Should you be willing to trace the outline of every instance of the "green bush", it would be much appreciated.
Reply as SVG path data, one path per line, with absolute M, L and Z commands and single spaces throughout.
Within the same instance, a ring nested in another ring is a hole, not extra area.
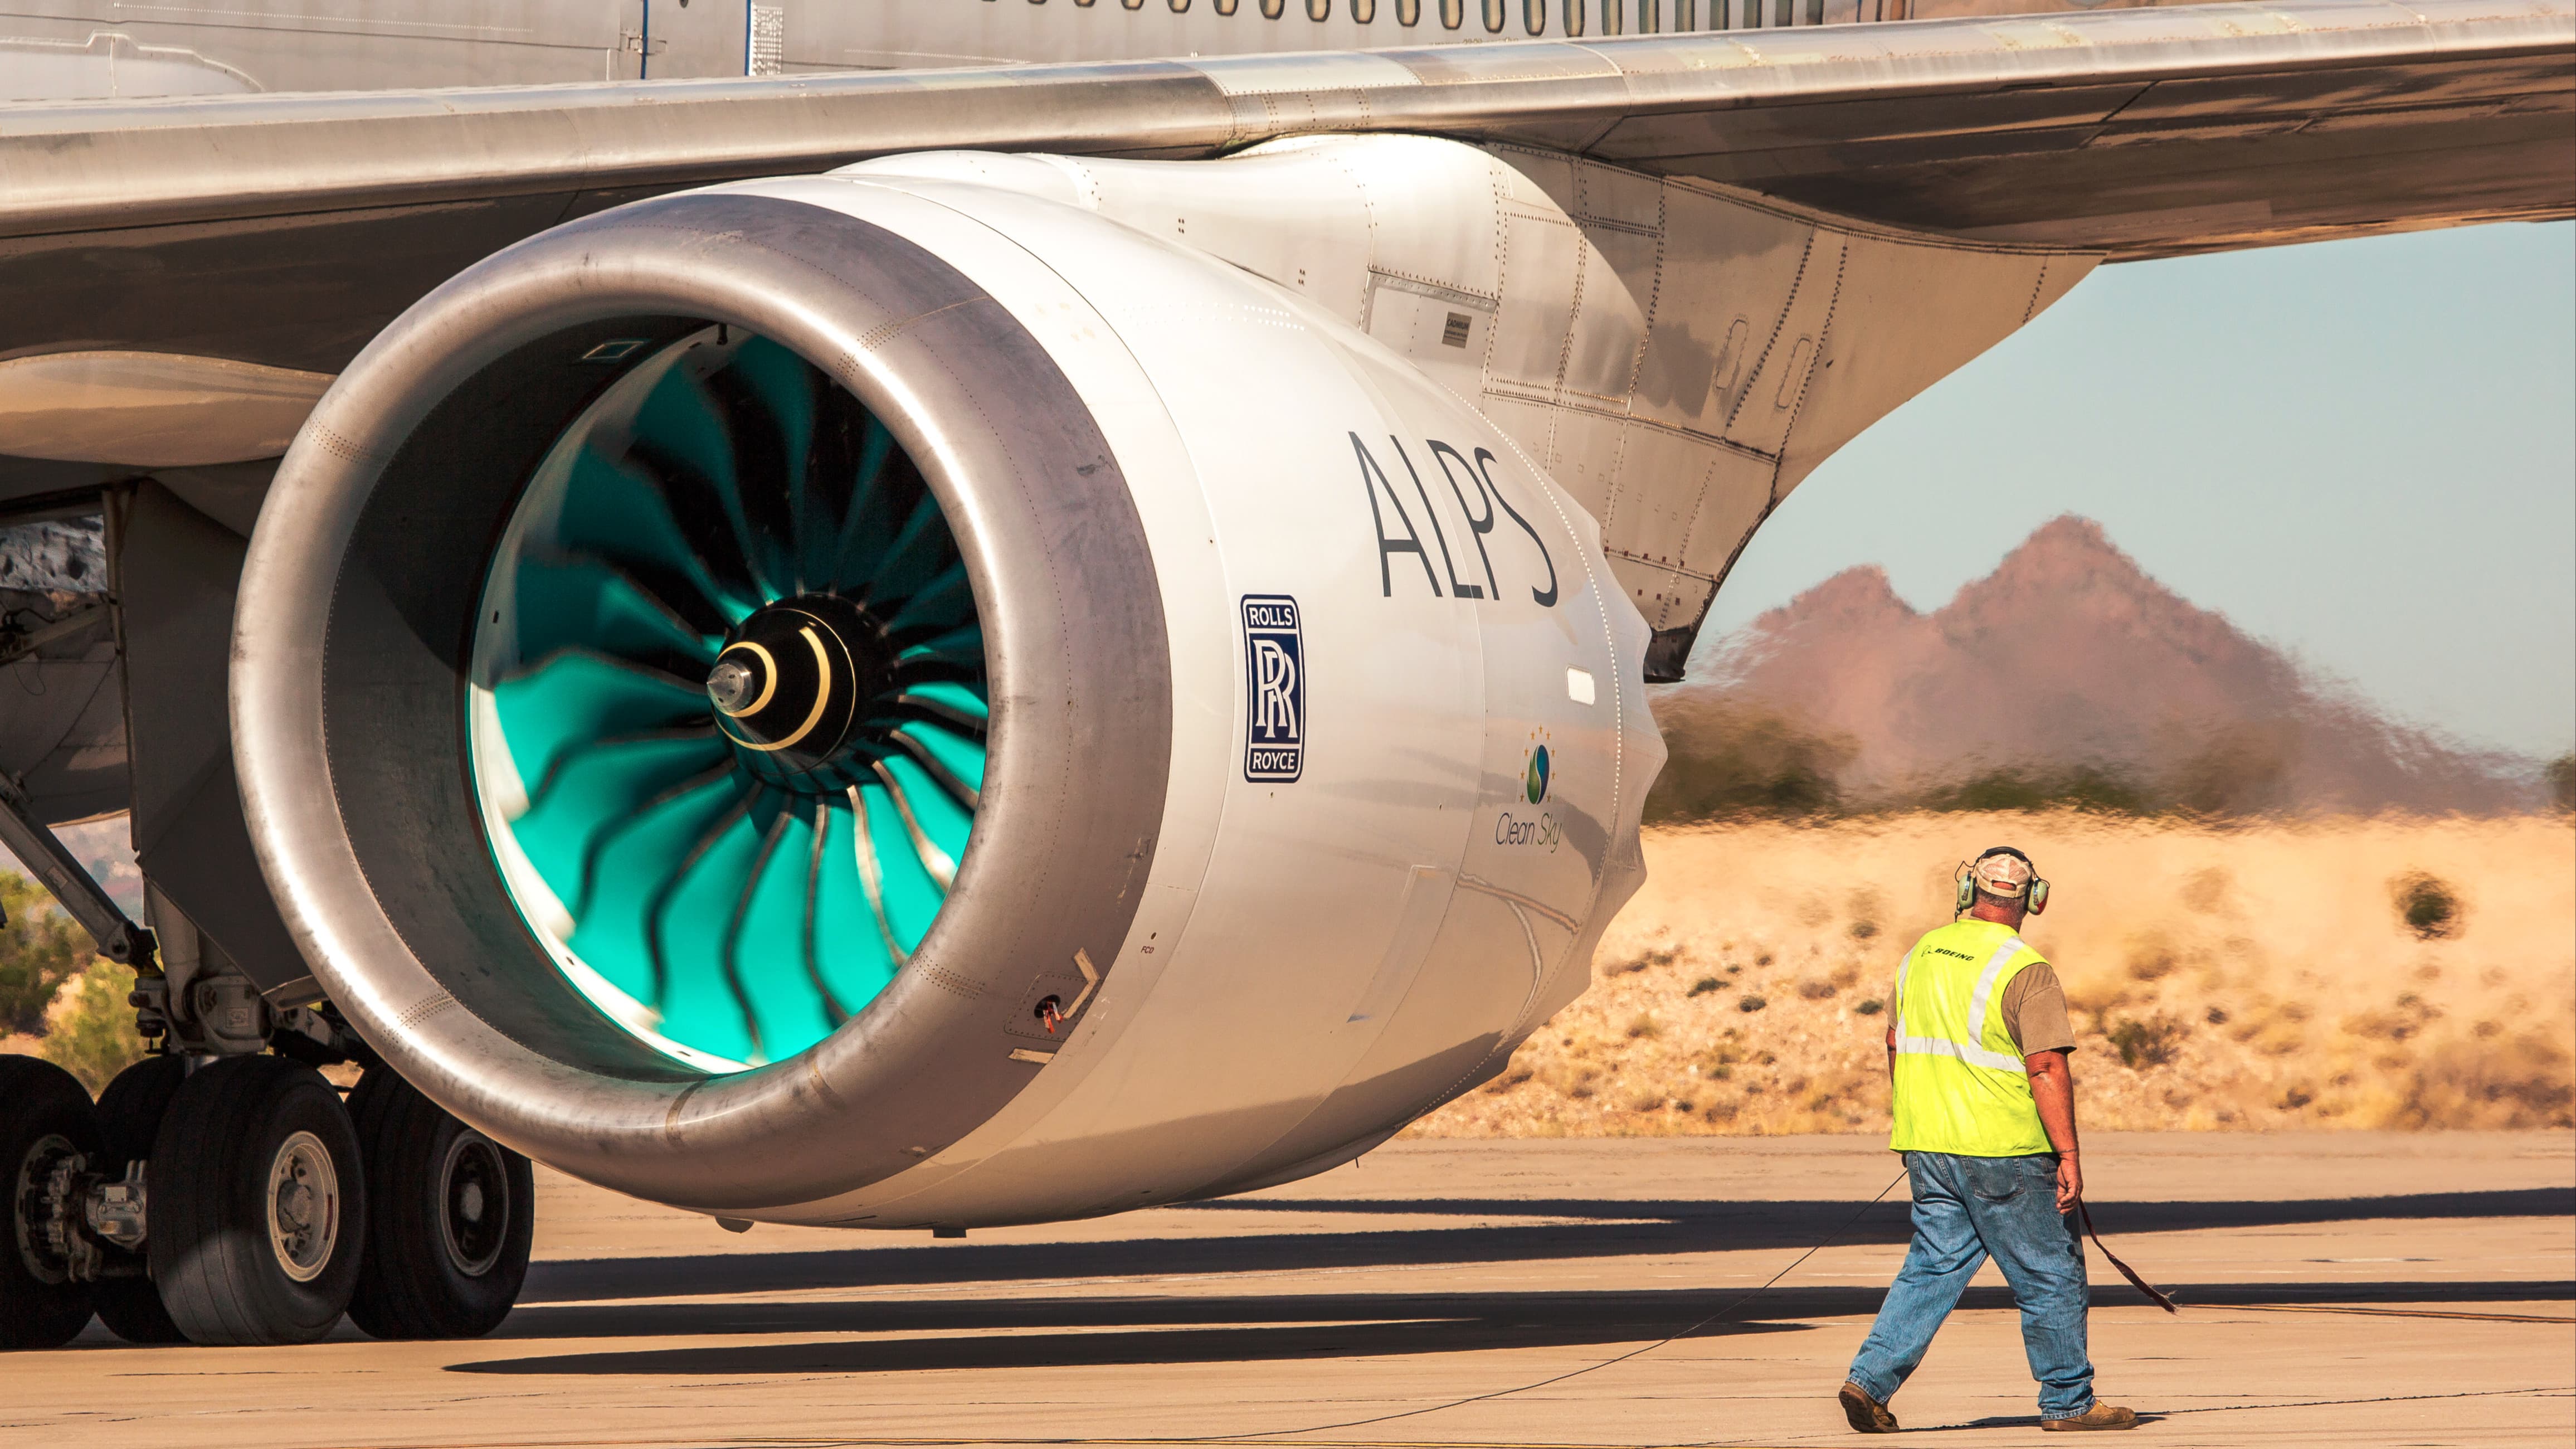
M 2463 907 L 2457 893 L 2448 883 L 2418 869 L 2391 882 L 2391 894 L 2402 925 L 2419 940 L 2445 939 L 2458 934 L 2462 926 Z
M 1647 800 L 1646 820 L 1662 824 L 1755 816 L 1817 816 L 1840 813 L 1842 800 L 1838 777 L 1858 753 L 1849 737 L 1816 732 L 1783 714 L 1722 695 L 1679 690 L 1663 693 L 1653 705 L 1670 755 Z
M 145 1043 L 135 1029 L 133 1011 L 127 999 L 134 983 L 131 970 L 96 957 L 64 987 L 69 1000 L 38 1047 L 41 1055 L 74 1074 L 95 1095 L 126 1066 L 145 1056 Z
M 2164 788 L 2172 806 L 2189 813 L 2213 817 L 2237 817 L 2257 815 L 2289 805 L 2289 775 L 2300 749 L 2300 729 L 2294 720 L 2231 723 L 2212 732 L 2198 749 L 2170 772 Z
M 1923 792 L 1915 803 L 1926 809 L 1945 812 L 2028 811 L 2065 807 L 2092 813 L 2132 815 L 2151 813 L 2155 807 L 2146 790 L 2125 772 L 2089 764 L 2054 771 L 1990 770 Z
M 45 891 L 24 876 L 0 870 L 0 909 L 6 909 L 7 925 L 0 928 L 0 1033 L 35 1034 L 45 1030 L 45 1012 L 64 982 L 73 977 L 92 956 L 95 949 L 86 932 L 62 914 Z
M 2129 757 L 2074 763 L 2044 758 L 1970 765 L 1959 773 L 1929 775 L 1902 782 L 1872 783 L 1850 773 L 1861 754 L 1857 741 L 1727 687 L 1697 683 L 1654 692 L 1650 701 L 1668 750 L 1667 763 L 1648 796 L 1644 818 L 1655 825 L 1756 818 L 1825 819 L 1920 810 L 1950 813 L 2072 811 L 2100 816 L 2173 817 L 2213 822 L 2248 819 L 2334 800 L 2300 795 L 2300 762 L 2323 742 L 2330 774 L 2337 735 L 2318 720 L 2296 715 L 2161 728 Z M 2437 746 L 2400 731 L 2387 737 L 2401 764 L 2426 770 L 2424 790 L 2457 786 L 2461 802 L 2500 798 L 2500 767 L 2446 754 Z M 2538 767 L 2543 797 L 2557 809 L 2576 811 L 2576 753 Z M 2527 802 L 2530 777 L 2518 764 L 2511 786 Z M 2055 752 L 2040 744 L 2033 755 Z

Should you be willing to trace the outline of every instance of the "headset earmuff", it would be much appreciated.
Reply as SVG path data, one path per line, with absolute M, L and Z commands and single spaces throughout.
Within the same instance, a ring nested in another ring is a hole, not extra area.
M 1976 892 L 1974 863 L 1963 861 L 1959 866 L 1956 884 L 1954 916 L 1965 911 L 1974 903 Z M 2025 891 L 2026 908 L 2029 915 L 2043 914 L 2050 895 L 2050 882 L 2038 877 L 2033 866 L 2033 878 Z M 2000 847 L 1988 851 L 1976 858 L 1979 862 L 1993 855 L 2006 854 L 2020 860 L 2026 866 L 2032 866 L 2029 856 L 2016 849 Z

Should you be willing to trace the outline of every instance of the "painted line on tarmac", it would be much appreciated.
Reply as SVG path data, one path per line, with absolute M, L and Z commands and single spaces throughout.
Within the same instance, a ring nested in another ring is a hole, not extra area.
M 2215 1309 L 2242 1309 L 2258 1311 L 2318 1313 L 2569 1326 L 2576 1326 L 2576 1317 L 2483 1313 L 2422 1309 L 2397 1309 L 2354 1306 L 2236 1304 L 2232 1305 L 2209 1305 Z
M 388 1445 L 382 1449 L 650 1449 L 685 1443 L 697 1449 L 971 1449 L 978 1445 L 999 1449 L 1180 1449 L 1210 1442 L 1198 1437 L 881 1437 L 743 1436 L 716 1439 L 614 1438 L 443 1441 Z M 1252 1446 L 1256 1449 L 1792 1449 L 1788 1446 L 1731 1442 L 1715 1446 L 1658 1442 L 1628 1445 L 1587 1442 L 1341 1440 L 1279 1437 L 1227 1439 L 1223 1443 Z
M 2549 1385 L 2536 1387 L 2343 1399 L 2201 1405 L 2169 1409 L 2138 1409 L 2141 1427 L 2172 1417 L 2279 1409 L 2356 1406 L 2494 1397 L 2535 1397 L 2576 1395 L 2576 1385 Z M 1907 1433 L 1937 1432 L 2038 1426 L 2040 1419 L 2035 1415 L 1987 1419 L 1908 1428 Z M 1696 1445 L 1693 1449 L 1733 1449 L 1730 1445 Z

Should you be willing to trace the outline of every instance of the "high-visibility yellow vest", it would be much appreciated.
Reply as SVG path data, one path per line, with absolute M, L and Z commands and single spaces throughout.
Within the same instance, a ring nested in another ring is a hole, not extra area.
M 2029 1085 L 2024 1057 L 2005 1026 L 2002 999 L 2013 977 L 2044 958 L 2003 924 L 1969 918 L 1925 934 L 1901 963 L 1889 1018 L 1896 1033 L 1892 1150 L 1937 1152 L 1978 1157 L 2021 1156 L 2051 1152 Z

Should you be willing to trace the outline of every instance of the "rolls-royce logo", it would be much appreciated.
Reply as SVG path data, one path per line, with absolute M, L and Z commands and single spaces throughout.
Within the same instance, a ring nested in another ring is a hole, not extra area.
M 1245 779 L 1257 782 L 1292 782 L 1301 778 L 1306 724 L 1306 693 L 1300 617 L 1296 601 L 1290 596 L 1247 595 L 1240 601 L 1246 652 L 1248 701 Z

